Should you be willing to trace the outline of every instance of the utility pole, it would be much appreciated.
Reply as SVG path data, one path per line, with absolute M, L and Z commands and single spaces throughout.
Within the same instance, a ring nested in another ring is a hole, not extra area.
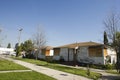
M 0 38 L 0 46 L 1 48 L 1 44 L 2 40 L 0 36 Z M 0 27 L 0 35 L 2 31 L 2 30 Z
M 18 45 L 20 45 L 21 33 L 23 29 L 21 29 L 23 28 L 19 29 L 19 34 L 18 41 Z

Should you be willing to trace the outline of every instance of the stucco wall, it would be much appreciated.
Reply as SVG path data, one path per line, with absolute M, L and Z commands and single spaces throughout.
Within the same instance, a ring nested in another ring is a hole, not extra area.
M 68 48 L 61 48 L 60 51 L 60 58 L 62 58 L 66 61 L 68 61 Z
M 48 55 L 53 56 L 53 52 L 55 51 L 51 50 L 50 49 L 50 54 Z
M 38 58 L 43 59 L 45 59 L 45 55 L 42 55 L 40 52 L 38 55 Z
M 60 56 L 58 55 L 56 56 L 55 54 L 53 57 L 53 60 L 60 60 Z
M 60 50 L 60 54 L 59 55 L 55 55 L 53 56 L 53 60 L 60 60 L 60 58 L 62 58 L 66 61 L 68 61 L 68 48 L 61 48 Z M 73 49 L 69 49 L 69 61 L 73 61 Z
M 78 61 L 81 62 L 87 63 L 100 64 L 104 64 L 104 57 L 89 57 L 89 54 L 88 47 L 80 47 L 78 51 L 77 58 Z
M 87 63 L 100 64 L 104 64 L 104 57 L 89 57 L 89 54 L 88 47 L 80 47 L 78 50 L 77 57 L 77 61 L 80 62 Z M 60 54 L 56 56 L 54 54 L 53 59 L 54 60 L 60 60 L 61 57 L 64 58 L 65 61 L 68 61 L 68 48 L 61 48 L 60 50 Z M 69 49 L 69 61 L 73 61 L 73 56 L 74 52 L 73 49 Z
M 74 54 L 73 56 L 74 53 L 73 49 L 69 49 L 69 61 L 73 61 L 74 57 L 73 59 Z
M 111 57 L 111 64 L 115 63 L 117 58 L 116 57 L 116 53 L 113 49 L 109 48 L 107 50 L 108 55 Z M 106 58 L 105 57 L 105 59 L 106 59 Z

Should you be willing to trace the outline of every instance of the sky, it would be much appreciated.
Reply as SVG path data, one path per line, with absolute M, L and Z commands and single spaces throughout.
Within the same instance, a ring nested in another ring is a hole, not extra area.
M 21 36 L 20 41 L 23 42 L 26 40 L 34 38 L 33 37 L 33 35 L 36 31 L 38 26 L 45 30 L 44 31 L 46 36 L 47 44 L 45 45 L 54 46 L 58 46 L 76 42 L 80 42 L 93 41 L 102 43 L 103 37 L 104 26 L 103 23 L 104 20 L 111 12 L 112 11 L 120 12 L 120 4 L 119 6 L 120 0 L 0 0 L 0 28 L 2 31 L 0 34 L 0 42 L 4 48 L 5 47 L 9 44 L 10 42 L 13 48 L 18 41 L 19 33 L 19 29 L 21 28 L 24 30 L 21 32 Z

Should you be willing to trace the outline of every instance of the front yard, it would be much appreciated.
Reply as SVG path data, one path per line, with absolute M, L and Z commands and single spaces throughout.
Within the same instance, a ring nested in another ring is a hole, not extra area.
M 35 72 L 36 71 L 28 71 L 30 72 L 26 71 L 28 72 L 24 71 L 26 72 L 12 72 L 0 73 L 0 80 L 57 80 L 53 78 L 43 74 Z M 6 71 L 21 70 L 29 70 L 29 69 L 22 66 L 14 63 L 11 61 L 5 60 L 0 58 L 0 71 Z
M 0 59 L 0 71 L 4 71 L 13 70 L 24 70 L 28 69 L 20 65 L 16 64 L 11 61 L 6 60 L 2 59 Z
M 0 73 L 0 80 L 55 80 L 55 79 L 50 77 L 43 74 L 38 73 L 33 71 L 29 72 L 16 72 L 4 73 Z

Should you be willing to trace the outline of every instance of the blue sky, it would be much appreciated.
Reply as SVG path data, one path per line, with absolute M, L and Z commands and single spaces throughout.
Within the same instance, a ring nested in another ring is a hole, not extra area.
M 102 33 L 104 29 L 103 21 L 109 13 L 113 10 L 120 12 L 120 4 L 119 6 L 120 0 L 0 0 L 0 28 L 2 28 L 2 32 L 0 35 L 1 36 L 4 38 L 2 42 L 2 45 L 6 47 L 7 43 L 11 43 L 13 48 L 16 42 L 18 42 L 18 37 L 19 33 L 18 29 L 23 28 L 22 34 L 21 37 L 21 42 L 22 42 L 28 39 L 32 38 L 32 36 L 35 32 L 38 26 L 40 25 L 44 30 L 46 35 L 47 41 L 47 45 L 53 46 L 57 46 L 75 42 L 82 42 L 89 41 L 102 42 L 103 38 L 102 40 L 103 33 Z

